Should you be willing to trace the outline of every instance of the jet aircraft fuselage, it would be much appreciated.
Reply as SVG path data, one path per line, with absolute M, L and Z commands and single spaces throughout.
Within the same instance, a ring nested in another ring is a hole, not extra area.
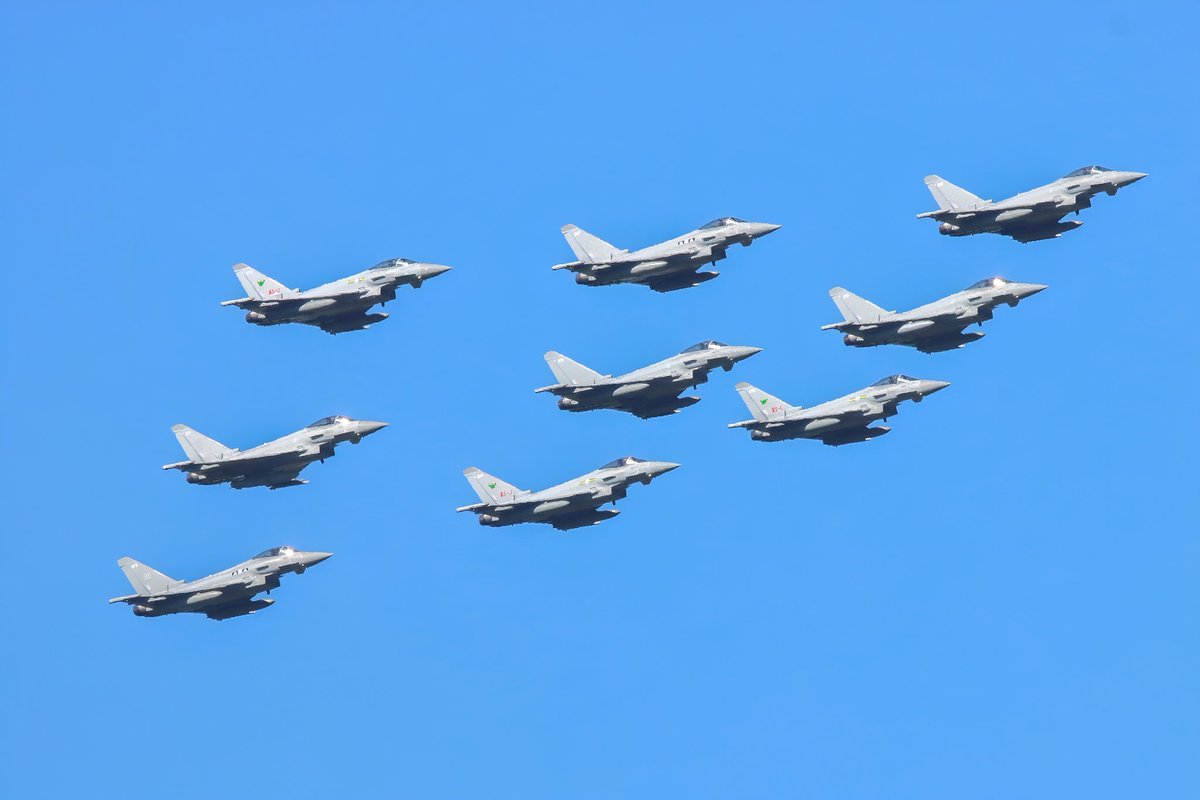
M 822 326 L 821 330 L 836 330 L 844 334 L 843 341 L 847 346 L 868 347 L 890 344 L 910 346 L 928 354 L 959 348 L 984 336 L 981 331 L 965 332 L 966 327 L 992 319 L 994 308 L 1000 305 L 1016 306 L 1022 300 L 1045 289 L 1046 285 L 1012 282 L 998 276 L 977 282 L 964 290 L 905 312 L 888 311 L 841 287 L 830 288 L 829 294 L 845 318 L 842 322 Z
M 1089 207 L 1093 196 L 1102 192 L 1113 195 L 1121 188 L 1146 177 L 1145 173 L 1119 171 L 1093 165 L 1076 170 L 1050 183 L 997 202 L 983 199 L 935 175 L 926 176 L 925 183 L 939 206 L 938 210 L 917 214 L 918 219 L 931 218 L 939 222 L 939 233 L 950 236 L 965 236 L 983 233 L 994 233 L 1010 237 L 1023 243 L 1055 238 L 1083 224 L 1079 220 L 1062 221 L 1063 217 Z
M 885 426 L 869 427 L 874 421 L 886 419 L 896 414 L 900 403 L 909 400 L 920 402 L 927 396 L 948 386 L 949 382 L 912 378 L 905 375 L 892 375 L 848 395 L 808 408 L 793 406 L 747 383 L 737 383 L 737 390 L 753 415 L 753 419 L 730 424 L 728 428 L 748 428 L 754 441 L 781 441 L 798 438 L 815 439 L 832 446 L 866 441 L 888 433 L 891 429 Z
M 728 371 L 738 362 L 761 352 L 760 348 L 728 345 L 712 340 L 692 345 L 681 352 L 658 362 L 618 376 L 602 375 L 554 351 L 547 352 L 544 357 L 559 383 L 535 389 L 535 393 L 550 392 L 558 397 L 558 408 L 574 412 L 608 408 L 628 412 L 645 419 L 672 414 L 699 401 L 699 397 L 680 397 L 682 392 L 706 382 L 711 371 L 718 368 Z
M 736 243 L 748 247 L 753 241 L 779 229 L 779 225 L 746 221 L 734 217 L 718 218 L 676 238 L 632 252 L 618 248 L 571 224 L 563 226 L 562 232 L 578 261 L 554 265 L 553 270 L 565 269 L 576 273 L 576 282 L 582 285 L 599 286 L 627 283 L 641 284 L 659 292 L 668 292 L 695 286 L 718 276 L 719 272 L 696 272 L 700 267 L 724 259 L 728 248 Z
M 396 298 L 397 289 L 405 285 L 420 288 L 425 281 L 449 271 L 448 266 L 397 258 L 386 260 L 362 272 L 304 291 L 292 289 L 244 264 L 234 265 L 235 275 L 247 293 L 246 297 L 225 301 L 221 305 L 247 309 L 246 322 L 266 326 L 293 323 L 312 325 L 332 334 L 364 329 L 387 318 L 387 313 L 366 314 L 376 304 L 385 304 Z
M 117 562 L 137 593 L 110 599 L 110 603 L 122 602 L 130 605 L 137 616 L 154 617 L 182 613 L 204 613 L 209 619 L 221 620 L 252 614 L 273 604 L 271 599 L 253 599 L 255 595 L 278 588 L 282 576 L 291 573 L 299 574 L 330 557 L 332 553 L 297 550 L 289 546 L 272 548 L 230 568 L 193 581 L 177 581 L 129 557 L 120 558 Z
M 366 420 L 357 420 L 343 416 L 324 417 L 301 430 L 244 451 L 228 447 L 182 424 L 174 425 L 172 430 L 189 460 L 163 465 L 164 470 L 179 470 L 186 473 L 188 483 L 207 485 L 229 483 L 235 489 L 264 486 L 275 489 L 306 484 L 296 476 L 313 461 L 322 461 L 334 455 L 336 445 L 347 441 L 356 444 L 365 437 L 385 427 L 388 423 Z
M 464 475 L 480 497 L 481 502 L 457 508 L 458 512 L 469 511 L 477 514 L 480 525 L 495 527 L 531 522 L 549 524 L 559 530 L 570 530 L 599 523 L 618 515 L 617 509 L 600 509 L 604 505 L 625 498 L 629 487 L 636 483 L 649 485 L 653 479 L 680 466 L 672 462 L 652 461 L 627 456 L 615 460 L 579 477 L 540 491 L 522 490 L 474 467 L 464 469 Z

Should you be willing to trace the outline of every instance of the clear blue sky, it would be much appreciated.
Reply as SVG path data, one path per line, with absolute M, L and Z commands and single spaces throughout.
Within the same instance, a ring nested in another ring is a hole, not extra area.
M 3 316 L 4 574 L 0 794 L 10 798 L 172 796 L 536 798 L 1107 798 L 1196 796 L 1200 780 L 1196 419 L 1197 14 L 1188 3 L 1114 4 L 734 5 L 347 6 L 5 3 L 0 21 L 3 262 L 9 293 Z M 393 318 L 368 332 L 331 337 L 310 328 L 256 329 L 217 302 L 240 295 L 229 265 L 243 260 L 294 286 L 308 287 L 397 255 L 452 264 L 456 270 L 387 307 Z M 568 416 L 531 390 L 550 381 L 541 353 L 553 347 L 605 372 L 631 369 L 709 337 L 766 351 L 699 390 L 704 402 L 673 418 L 644 422 L 608 412 Z M 1151 174 L 1117 198 L 1099 197 L 1078 233 L 1026 246 L 995 237 L 951 240 L 913 216 L 932 207 L 921 177 L 934 171 L 986 197 L 1004 197 L 1093 162 Z M 720 280 L 666 297 L 638 288 L 584 289 L 548 267 L 571 256 L 557 229 L 572 221 L 622 246 L 643 246 L 727 213 L 785 227 L 722 263 Z M 840 283 L 890 308 L 908 308 L 995 273 L 1052 287 L 1017 310 L 1002 309 L 981 343 L 936 357 L 901 349 L 850 350 L 818 326 L 838 319 L 825 290 Z M 183 421 L 231 445 L 252 445 L 334 412 L 391 421 L 391 428 L 305 473 L 311 485 L 278 493 L 192 486 L 158 467 L 181 457 L 168 427 Z M 475 499 L 459 471 L 472 463 L 525 487 L 544 487 L 624 454 L 680 461 L 685 467 L 628 497 L 618 520 L 565 536 L 541 525 L 487 530 L 452 509 Z M 114 560 L 129 553 L 176 577 L 197 577 L 282 542 L 337 553 L 327 564 L 286 582 L 269 612 L 221 624 L 190 616 L 145 620 L 104 601 L 129 590 Z M 746 415 L 732 385 L 740 377 L 808 406 L 897 371 L 954 382 L 952 388 L 899 414 L 888 438 L 835 450 L 807 441 L 763 446 L 724 426 Z

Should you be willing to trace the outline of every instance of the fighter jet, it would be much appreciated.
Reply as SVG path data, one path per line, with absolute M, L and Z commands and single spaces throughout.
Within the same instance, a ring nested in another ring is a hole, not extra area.
M 719 276 L 717 271 L 696 272 L 703 264 L 713 264 L 725 258 L 727 248 L 734 244 L 751 245 L 754 240 L 780 229 L 779 225 L 751 222 L 732 217 L 725 217 L 710 222 L 677 238 L 632 252 L 618 248 L 571 224 L 563 226 L 561 230 L 567 242 L 579 260 L 553 266 L 554 270 L 566 269 L 576 273 L 576 282 L 583 285 L 600 286 L 627 283 L 641 284 L 663 293 L 696 286 Z
M 187 472 L 187 483 L 206 485 L 228 483 L 236 489 L 260 486 L 276 489 L 307 484 L 307 480 L 298 479 L 299 473 L 314 461 L 322 461 L 333 456 L 337 444 L 348 441 L 357 444 L 365 437 L 385 427 L 388 423 L 353 419 L 343 416 L 329 416 L 321 419 L 298 431 L 244 451 L 228 447 L 182 424 L 176 424 L 171 428 L 189 460 L 162 466 L 164 470 L 176 469 Z
M 1145 173 L 1117 171 L 1094 165 L 1076 170 L 1053 182 L 998 202 L 982 199 L 934 174 L 923 179 L 939 206 L 939 210 L 918 214 L 916 218 L 932 218 L 940 222 L 939 233 L 950 236 L 964 236 L 982 233 L 998 233 L 1023 243 L 1054 238 L 1083 224 L 1080 220 L 1061 221 L 1068 214 L 1090 207 L 1092 197 L 1102 191 L 1114 196 L 1119 189 L 1146 177 Z
M 891 344 L 911 346 L 925 353 L 935 353 L 959 348 L 984 336 L 983 332 L 963 332 L 972 323 L 980 325 L 993 317 L 993 309 L 1002 304 L 1016 307 L 1021 300 L 1045 289 L 1046 285 L 1012 282 L 1000 277 L 993 277 L 978 282 L 957 293 L 906 312 L 887 311 L 841 287 L 829 289 L 830 296 L 846 320 L 822 326 L 821 330 L 835 330 L 844 332 L 843 343 L 849 347 L 866 347 Z
M 949 382 L 919 379 L 897 374 L 880 380 L 865 388 L 840 398 L 806 409 L 788 404 L 745 382 L 736 384 L 736 389 L 753 415 L 753 419 L 730 424 L 728 428 L 749 428 L 752 441 L 780 441 L 797 438 L 818 439 L 830 447 L 865 441 L 887 434 L 891 429 L 885 426 L 871 427 L 871 423 L 888 418 L 898 412 L 898 404 L 908 399 L 918 403 L 926 396 L 947 387 Z
M 221 620 L 252 614 L 272 605 L 275 601 L 267 598 L 255 600 L 254 595 L 264 592 L 269 593 L 280 585 L 281 576 L 288 573 L 302 574 L 306 569 L 329 558 L 333 553 L 296 550 L 288 545 L 269 549 L 227 570 L 193 581 L 175 580 L 129 557 L 119 558 L 118 564 L 137 593 L 110 599 L 109 604 L 123 602 L 132 606 L 135 616 L 154 617 L 180 613 L 202 613 L 210 619 Z
M 419 289 L 424 281 L 449 271 L 452 267 L 436 264 L 416 262 L 401 257 L 383 261 L 364 271 L 306 291 L 289 288 L 243 263 L 235 264 L 233 270 L 249 296 L 222 302 L 220 306 L 233 306 L 249 310 L 245 318 L 248 323 L 264 326 L 292 323 L 312 325 L 332 334 L 364 329 L 387 318 L 387 313 L 367 314 L 368 309 L 377 304 L 383 305 L 395 299 L 397 288 L 406 284 Z
M 612 461 L 584 475 L 550 488 L 535 492 L 520 489 L 474 467 L 469 467 L 463 472 L 482 502 L 457 508 L 457 512 L 469 511 L 477 513 L 480 525 L 498 527 L 528 522 L 545 523 L 563 531 L 594 525 L 617 516 L 620 512 L 614 508 L 602 510 L 599 506 L 625 498 L 630 485 L 634 483 L 650 484 L 653 479 L 680 466 L 676 463 L 646 460 L 628 456 Z
M 603 375 L 555 351 L 548 351 L 544 357 L 559 383 L 535 389 L 535 393 L 550 392 L 559 397 L 558 408 L 568 411 L 585 411 L 606 408 L 629 412 L 643 419 L 669 415 L 698 402 L 700 397 L 680 397 L 681 392 L 707 382 L 709 371 L 718 368 L 730 371 L 734 364 L 761 352 L 761 348 L 726 345 L 712 340 L 695 344 L 664 360 L 619 376 Z

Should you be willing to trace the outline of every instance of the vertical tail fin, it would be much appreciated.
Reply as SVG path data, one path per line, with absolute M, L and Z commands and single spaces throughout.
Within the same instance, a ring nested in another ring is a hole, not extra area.
M 791 405 L 769 394 L 746 382 L 739 382 L 735 387 L 756 421 L 769 421 L 783 417 L 788 410 L 799 408 Z
M 298 293 L 242 262 L 233 266 L 235 274 L 249 297 L 259 300 L 275 300 L 293 296 Z
M 137 593 L 141 595 L 150 595 L 161 594 L 180 582 L 160 572 L 129 557 L 123 557 L 118 560 L 118 564 L 128 580 Z
M 627 252 L 616 247 L 583 230 L 572 224 L 566 224 L 561 229 L 564 237 L 579 261 L 586 263 L 602 263 L 613 259 Z
M 484 472 L 475 467 L 469 467 L 462 472 L 480 498 L 482 502 L 492 504 L 503 504 L 511 501 L 517 496 L 527 492 Z
M 185 453 L 191 461 L 199 463 L 209 463 L 222 460 L 234 450 L 182 424 L 172 425 L 172 430 Z
M 847 322 L 866 323 L 877 321 L 888 312 L 884 309 L 865 299 L 841 287 L 835 287 L 829 290 L 829 295 Z
M 549 351 L 543 355 L 548 366 L 560 384 L 572 386 L 593 385 L 605 376 L 555 351 Z
M 927 187 L 939 205 L 940 210 L 959 211 L 968 210 L 985 205 L 989 202 L 951 183 L 936 175 L 929 175 L 924 180 Z

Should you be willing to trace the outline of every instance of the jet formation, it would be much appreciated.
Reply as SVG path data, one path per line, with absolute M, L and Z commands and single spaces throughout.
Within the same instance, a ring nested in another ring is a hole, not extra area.
M 249 296 L 222 302 L 220 306 L 234 306 L 248 310 L 245 319 L 250 324 L 265 326 L 293 323 L 312 325 L 332 334 L 365 329 L 389 317 L 386 313 L 366 313 L 376 304 L 383 305 L 395 299 L 397 289 L 405 285 L 420 288 L 424 281 L 449 271 L 451 267 L 445 265 L 417 262 L 402 257 L 383 261 L 366 270 L 306 291 L 292 289 L 243 263 L 233 265 L 234 273 Z
M 632 252 L 618 248 L 572 224 L 563 226 L 561 231 L 578 260 L 553 266 L 554 270 L 565 269 L 575 273 L 578 285 L 603 286 L 624 283 L 640 284 L 662 293 L 693 287 L 717 277 L 719 273 L 715 271 L 697 272 L 705 264 L 713 265 L 725 258 L 727 248 L 737 243 L 749 247 L 756 239 L 780 229 L 779 225 L 746 221 L 733 217 L 718 218 L 676 238 Z
M 1017 306 L 1020 301 L 1046 289 L 1046 285 L 1014 282 L 1000 277 L 992 277 L 975 283 L 964 290 L 905 312 L 888 311 L 841 287 L 830 288 L 829 294 L 843 316 L 845 321 L 822 326 L 820 330 L 836 330 L 844 333 L 844 345 L 855 347 L 871 347 L 890 344 L 911 346 L 925 353 L 933 353 L 956 349 L 986 336 L 982 331 L 964 332 L 968 326 L 990 320 L 996 307 L 1000 305 Z
M 760 348 L 728 345 L 710 340 L 695 344 L 663 360 L 618 376 L 603 375 L 555 351 L 546 352 L 544 358 L 558 383 L 536 389 L 535 393 L 550 392 L 558 397 L 558 409 L 577 412 L 601 409 L 614 409 L 630 413 L 645 419 L 673 414 L 700 401 L 698 396 L 681 397 L 681 392 L 707 382 L 710 371 L 719 368 L 730 371 L 735 364 L 760 352 Z
M 949 386 L 949 382 L 919 379 L 897 374 L 880 380 L 861 390 L 807 409 L 789 404 L 745 382 L 737 383 L 736 388 L 754 419 L 729 424 L 728 428 L 749 428 L 752 440 L 769 442 L 800 438 L 819 440 L 830 447 L 866 441 L 887 434 L 891 429 L 885 426 L 870 427 L 872 422 L 887 419 L 898 412 L 898 405 L 905 400 L 921 402 L 926 396 Z
M 263 592 L 269 593 L 280 586 L 280 577 L 289 573 L 302 574 L 308 568 L 329 558 L 332 554 L 327 552 L 301 551 L 289 546 L 280 546 L 265 551 L 228 569 L 194 581 L 179 581 L 129 557 L 121 557 L 117 563 L 137 593 L 110 599 L 109 604 L 122 602 L 132 606 L 135 616 L 154 617 L 180 613 L 202 613 L 210 619 L 221 620 L 252 614 L 272 605 L 275 601 L 267 598 L 255 600 L 254 596 Z
M 1082 225 L 1080 220 L 1061 221 L 1067 214 L 1090 207 L 1092 197 L 1102 192 L 1112 196 L 1121 188 L 1146 177 L 1146 173 L 1119 171 L 1093 165 L 1078 169 L 1050 183 L 997 202 L 983 199 L 935 175 L 926 176 L 925 183 L 939 206 L 938 210 L 918 214 L 917 219 L 932 218 L 939 222 L 939 233 L 950 236 L 965 236 L 983 233 L 997 233 L 1023 243 L 1055 238 Z
M 294 323 L 316 326 L 331 334 L 365 329 L 389 316 L 369 311 L 394 299 L 400 286 L 420 288 L 425 281 L 451 270 L 448 266 L 394 258 L 350 276 L 304 291 L 292 289 L 240 262 L 233 269 L 247 296 L 220 304 L 245 309 L 247 323 L 264 326 Z M 700 401 L 683 393 L 705 382 L 715 368 L 727 370 L 762 350 L 708 340 L 655 363 L 618 376 L 601 374 L 553 350 L 544 355 L 557 383 L 534 390 L 555 395 L 559 409 L 576 412 L 611 408 L 646 419 L 673 414 Z M 1088 207 L 1099 192 L 1111 194 L 1147 176 L 1089 165 L 1048 184 L 997 202 L 983 199 L 933 174 L 924 180 L 939 209 L 917 215 L 938 221 L 940 234 L 956 237 L 992 232 L 1025 242 L 1056 238 L 1083 223 L 1063 219 Z M 663 293 L 697 286 L 719 275 L 701 268 L 724 259 L 733 244 L 747 246 L 781 227 L 724 216 L 668 241 L 631 252 L 618 248 L 571 224 L 560 229 L 578 260 L 552 267 L 571 271 L 580 285 L 640 284 Z M 846 346 L 903 345 L 928 353 L 957 349 L 985 335 L 967 328 L 991 319 L 996 306 L 1014 305 L 1048 287 L 993 277 L 906 312 L 888 311 L 840 286 L 828 291 L 844 320 L 821 328 L 841 332 Z M 607 506 L 625 498 L 632 484 L 646 484 L 681 465 L 625 456 L 578 477 L 540 491 L 523 490 L 471 466 L 463 473 L 481 501 L 455 509 L 476 514 L 480 525 L 494 527 L 541 522 L 563 531 L 599 524 L 621 513 Z M 226 446 L 180 423 L 172 428 L 188 460 L 162 466 L 186 473 L 187 483 L 277 488 L 306 484 L 298 476 L 310 463 L 331 457 L 340 442 L 357 443 L 387 423 L 331 415 L 291 434 L 244 451 Z M 130 606 L 137 617 L 199 612 L 216 621 L 248 615 L 274 604 L 272 599 L 255 597 L 279 587 L 282 575 L 303 572 L 332 554 L 274 547 L 228 569 L 194 581 L 177 581 L 127 556 L 117 562 L 137 593 L 110 599 Z M 895 374 L 850 394 L 807 409 L 789 404 L 743 381 L 735 386 L 753 417 L 727 426 L 748 429 L 753 442 L 812 438 L 830 446 L 869 441 L 891 431 L 875 422 L 888 420 L 904 401 L 920 402 L 950 383 Z
M 163 465 L 162 470 L 176 469 L 186 472 L 187 483 L 207 485 L 228 483 L 235 489 L 264 486 L 273 490 L 309 483 L 298 478 L 299 473 L 316 460 L 321 462 L 334 455 L 336 445 L 347 441 L 356 444 L 369 435 L 385 427 L 388 423 L 365 420 L 357 420 L 343 416 L 324 417 L 300 430 L 244 451 L 228 447 L 182 424 L 173 425 L 172 430 L 189 460 Z
M 547 489 L 534 492 L 518 488 L 474 467 L 469 467 L 462 472 L 482 502 L 457 508 L 457 512 L 469 511 L 477 514 L 480 525 L 498 527 L 529 522 L 549 524 L 561 531 L 594 525 L 617 516 L 620 512 L 615 509 L 600 509 L 604 505 L 625 498 L 629 487 L 636 483 L 649 485 L 652 480 L 681 466 L 673 462 L 651 461 L 626 455 L 583 475 Z

